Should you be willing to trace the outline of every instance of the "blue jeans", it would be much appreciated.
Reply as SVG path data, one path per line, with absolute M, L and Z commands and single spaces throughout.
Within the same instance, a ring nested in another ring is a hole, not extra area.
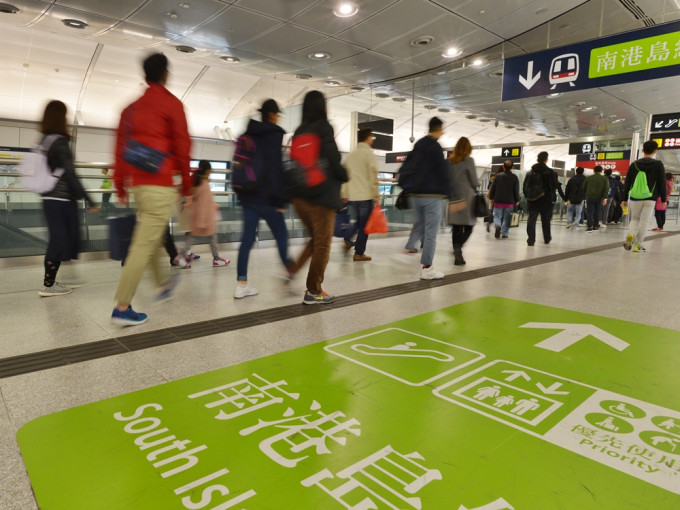
M 260 218 L 265 220 L 273 234 L 277 244 L 280 258 L 285 267 L 290 267 L 291 263 L 288 259 L 288 232 L 285 223 L 283 213 L 279 212 L 272 205 L 243 204 L 243 228 L 241 242 L 238 253 L 237 268 L 237 281 L 247 281 L 247 275 L 249 254 L 256 237 L 257 228 Z
M 371 200 L 366 200 L 362 201 L 348 201 L 347 204 L 351 214 L 356 217 L 356 221 L 352 224 L 352 228 L 347 232 L 344 238 L 346 241 L 350 242 L 355 234 L 357 235 L 355 245 L 355 253 L 359 255 L 363 255 L 366 249 L 366 247 L 368 236 L 364 231 L 366 225 L 374 206 L 374 202 Z
M 498 228 L 499 226 L 501 229 L 501 234 L 506 236 L 509 235 L 509 229 L 512 216 L 513 208 L 502 208 L 494 207 L 493 212 L 494 222 L 494 226 Z
M 580 222 L 583 206 L 583 202 L 578 204 L 574 204 L 570 203 L 567 207 L 567 225 L 572 225 L 575 227 Z
M 423 240 L 423 250 L 420 261 L 422 265 L 427 266 L 432 265 L 433 260 L 436 248 L 437 236 L 443 216 L 443 198 L 410 196 L 411 205 L 416 215 L 416 222 L 417 230 L 414 234 L 415 239 L 419 238 Z

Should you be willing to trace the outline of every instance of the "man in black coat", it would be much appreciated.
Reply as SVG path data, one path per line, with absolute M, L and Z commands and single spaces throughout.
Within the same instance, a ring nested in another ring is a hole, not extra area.
M 550 223 L 552 216 L 556 190 L 558 189 L 556 172 L 547 166 L 548 153 L 543 151 L 538 154 L 537 163 L 533 165 L 530 173 L 525 177 L 524 186 L 524 194 L 527 199 L 529 215 L 527 223 L 528 246 L 533 246 L 535 243 L 535 229 L 538 216 L 540 215 L 541 219 L 543 236 L 545 244 L 549 244 L 551 240 L 551 228 Z M 539 176 L 542 184 L 542 194 L 539 196 L 531 196 L 531 183 L 538 180 Z

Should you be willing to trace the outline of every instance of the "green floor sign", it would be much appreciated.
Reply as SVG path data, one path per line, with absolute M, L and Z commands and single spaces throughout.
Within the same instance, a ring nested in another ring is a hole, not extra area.
M 421 509 L 425 510 L 680 509 L 680 414 L 676 391 L 680 382 L 676 364 L 680 356 L 680 332 L 505 299 L 484 298 L 362 332 L 38 418 L 23 427 L 17 435 L 39 505 L 49 510 L 196 510 L 354 510 Z

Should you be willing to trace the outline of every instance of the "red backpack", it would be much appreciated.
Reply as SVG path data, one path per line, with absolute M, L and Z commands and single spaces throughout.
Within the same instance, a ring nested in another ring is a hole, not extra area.
M 284 179 L 285 195 L 292 197 L 312 197 L 323 193 L 328 178 L 324 159 L 320 158 L 321 148 L 321 141 L 319 135 L 315 133 L 304 133 L 294 137 L 291 143 L 290 156 L 292 160 L 284 163 Z

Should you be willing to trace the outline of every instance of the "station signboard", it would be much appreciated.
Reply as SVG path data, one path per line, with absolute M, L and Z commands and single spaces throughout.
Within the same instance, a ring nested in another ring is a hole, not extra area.
M 661 134 L 653 134 L 651 137 L 652 140 L 657 142 L 659 151 L 660 150 L 676 149 L 680 148 L 680 132 L 669 132 Z
M 595 150 L 595 146 L 594 142 L 578 142 L 574 143 L 569 143 L 569 155 L 592 154 Z
M 502 91 L 502 101 L 559 93 L 674 76 L 680 72 L 680 22 L 672 22 L 620 34 L 506 59 L 504 63 Z
M 522 150 L 522 146 L 515 146 L 511 147 L 503 147 L 501 151 L 501 155 L 504 157 L 521 157 Z
M 680 129 L 680 113 L 666 113 L 660 114 L 652 115 L 650 126 L 650 132 L 654 133 L 657 132 L 666 132 Z
M 598 165 L 602 166 L 604 170 L 609 169 L 622 175 L 626 175 L 630 165 L 631 151 L 612 151 L 608 152 L 599 152 L 582 155 L 577 155 L 576 160 L 576 165 L 588 169 L 592 169 Z

